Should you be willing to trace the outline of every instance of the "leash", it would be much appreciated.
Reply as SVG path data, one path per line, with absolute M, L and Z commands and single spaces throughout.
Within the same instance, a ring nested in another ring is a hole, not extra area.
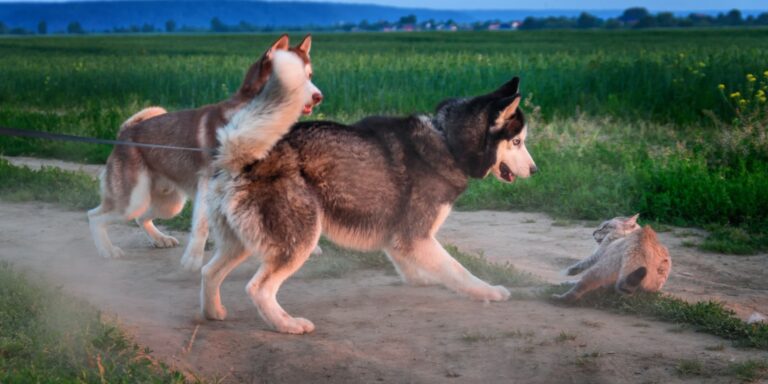
M 18 129 L 0 126 L 0 135 L 19 137 L 28 137 L 54 140 L 80 142 L 89 143 L 140 147 L 147 148 L 190 151 L 199 152 L 214 153 L 214 149 L 189 147 L 183 147 L 159 144 L 143 143 L 128 141 L 101 139 L 86 137 L 29 130 Z

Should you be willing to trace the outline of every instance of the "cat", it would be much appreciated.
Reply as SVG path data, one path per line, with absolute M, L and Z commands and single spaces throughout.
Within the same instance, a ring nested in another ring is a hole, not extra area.
M 559 295 L 552 295 L 554 299 L 570 302 L 578 300 L 586 293 L 596 289 L 613 285 L 618 293 L 631 294 L 638 290 L 653 292 L 660 291 L 670 274 L 671 262 L 667 248 L 660 243 L 655 231 L 649 226 L 642 227 L 636 223 L 639 213 L 631 217 L 617 217 L 602 223 L 592 234 L 598 245 L 591 256 L 569 267 L 564 273 L 571 276 L 585 272 L 579 281 L 566 293 Z

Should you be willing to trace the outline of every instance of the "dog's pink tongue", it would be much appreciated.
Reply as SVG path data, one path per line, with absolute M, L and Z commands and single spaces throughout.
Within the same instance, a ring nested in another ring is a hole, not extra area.
M 303 114 L 308 115 L 310 115 L 312 112 L 312 106 L 310 105 L 305 105 L 303 109 Z

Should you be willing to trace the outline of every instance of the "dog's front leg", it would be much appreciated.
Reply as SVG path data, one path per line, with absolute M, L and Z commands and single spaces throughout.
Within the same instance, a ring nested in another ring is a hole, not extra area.
M 195 196 L 193 210 L 192 226 L 189 241 L 180 262 L 185 270 L 196 271 L 200 269 L 203 263 L 205 247 L 209 232 L 207 209 L 207 195 L 208 191 L 209 175 L 204 174 L 199 179 Z
M 398 271 L 406 282 L 413 284 L 423 284 L 440 283 L 448 288 L 477 300 L 492 301 L 503 301 L 509 298 L 510 292 L 501 285 L 493 286 L 476 277 L 452 257 L 439 243 L 434 237 L 415 241 L 410 247 L 406 248 L 389 247 L 386 251 L 396 266 Z

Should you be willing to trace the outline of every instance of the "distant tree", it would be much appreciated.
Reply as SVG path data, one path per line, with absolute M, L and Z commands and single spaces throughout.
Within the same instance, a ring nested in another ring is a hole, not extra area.
M 70 22 L 67 27 L 67 32 L 70 34 L 84 34 L 85 32 L 83 28 L 79 22 Z
M 37 28 L 38 35 L 39 34 L 43 35 L 47 34 L 47 25 L 46 21 L 42 20 L 38 23 Z
M 578 18 L 576 22 L 576 27 L 582 29 L 588 29 L 597 28 L 602 25 L 602 20 L 595 16 L 585 12 L 582 12 Z
M 155 32 L 155 28 L 154 25 L 148 24 L 146 23 L 142 26 L 141 31 L 143 33 L 150 33 Z
M 417 18 L 415 15 L 411 14 L 411 15 L 404 16 L 400 18 L 397 24 L 401 26 L 409 24 L 413 25 L 417 23 Z
M 734 26 L 743 24 L 742 15 L 740 11 L 736 9 L 732 9 L 732 10 L 728 12 L 725 16 L 724 20 L 726 25 Z
M 679 22 L 671 12 L 661 12 L 656 15 L 656 25 L 660 27 L 674 27 L 679 25 Z
M 604 25 L 606 29 L 618 29 L 622 27 L 622 23 L 618 20 L 613 18 L 611 18 L 606 21 Z
M 213 32 L 226 32 L 228 29 L 226 25 L 217 17 L 215 17 L 211 19 L 210 24 L 210 30 Z
M 1 21 L 0 22 L 0 34 L 6 34 L 8 33 L 8 29 L 6 25 Z
M 618 19 L 626 24 L 633 24 L 638 22 L 645 17 L 651 16 L 646 8 L 639 7 L 627 8 L 623 13 Z
M 650 15 L 646 15 L 637 21 L 634 25 L 635 28 L 650 28 L 657 27 L 656 18 Z
M 173 20 L 167 20 L 165 23 L 165 28 L 166 32 L 171 33 L 175 32 L 177 27 L 176 24 L 177 23 Z
M 765 12 L 758 15 L 755 21 L 755 24 L 760 25 L 768 25 L 768 12 Z

